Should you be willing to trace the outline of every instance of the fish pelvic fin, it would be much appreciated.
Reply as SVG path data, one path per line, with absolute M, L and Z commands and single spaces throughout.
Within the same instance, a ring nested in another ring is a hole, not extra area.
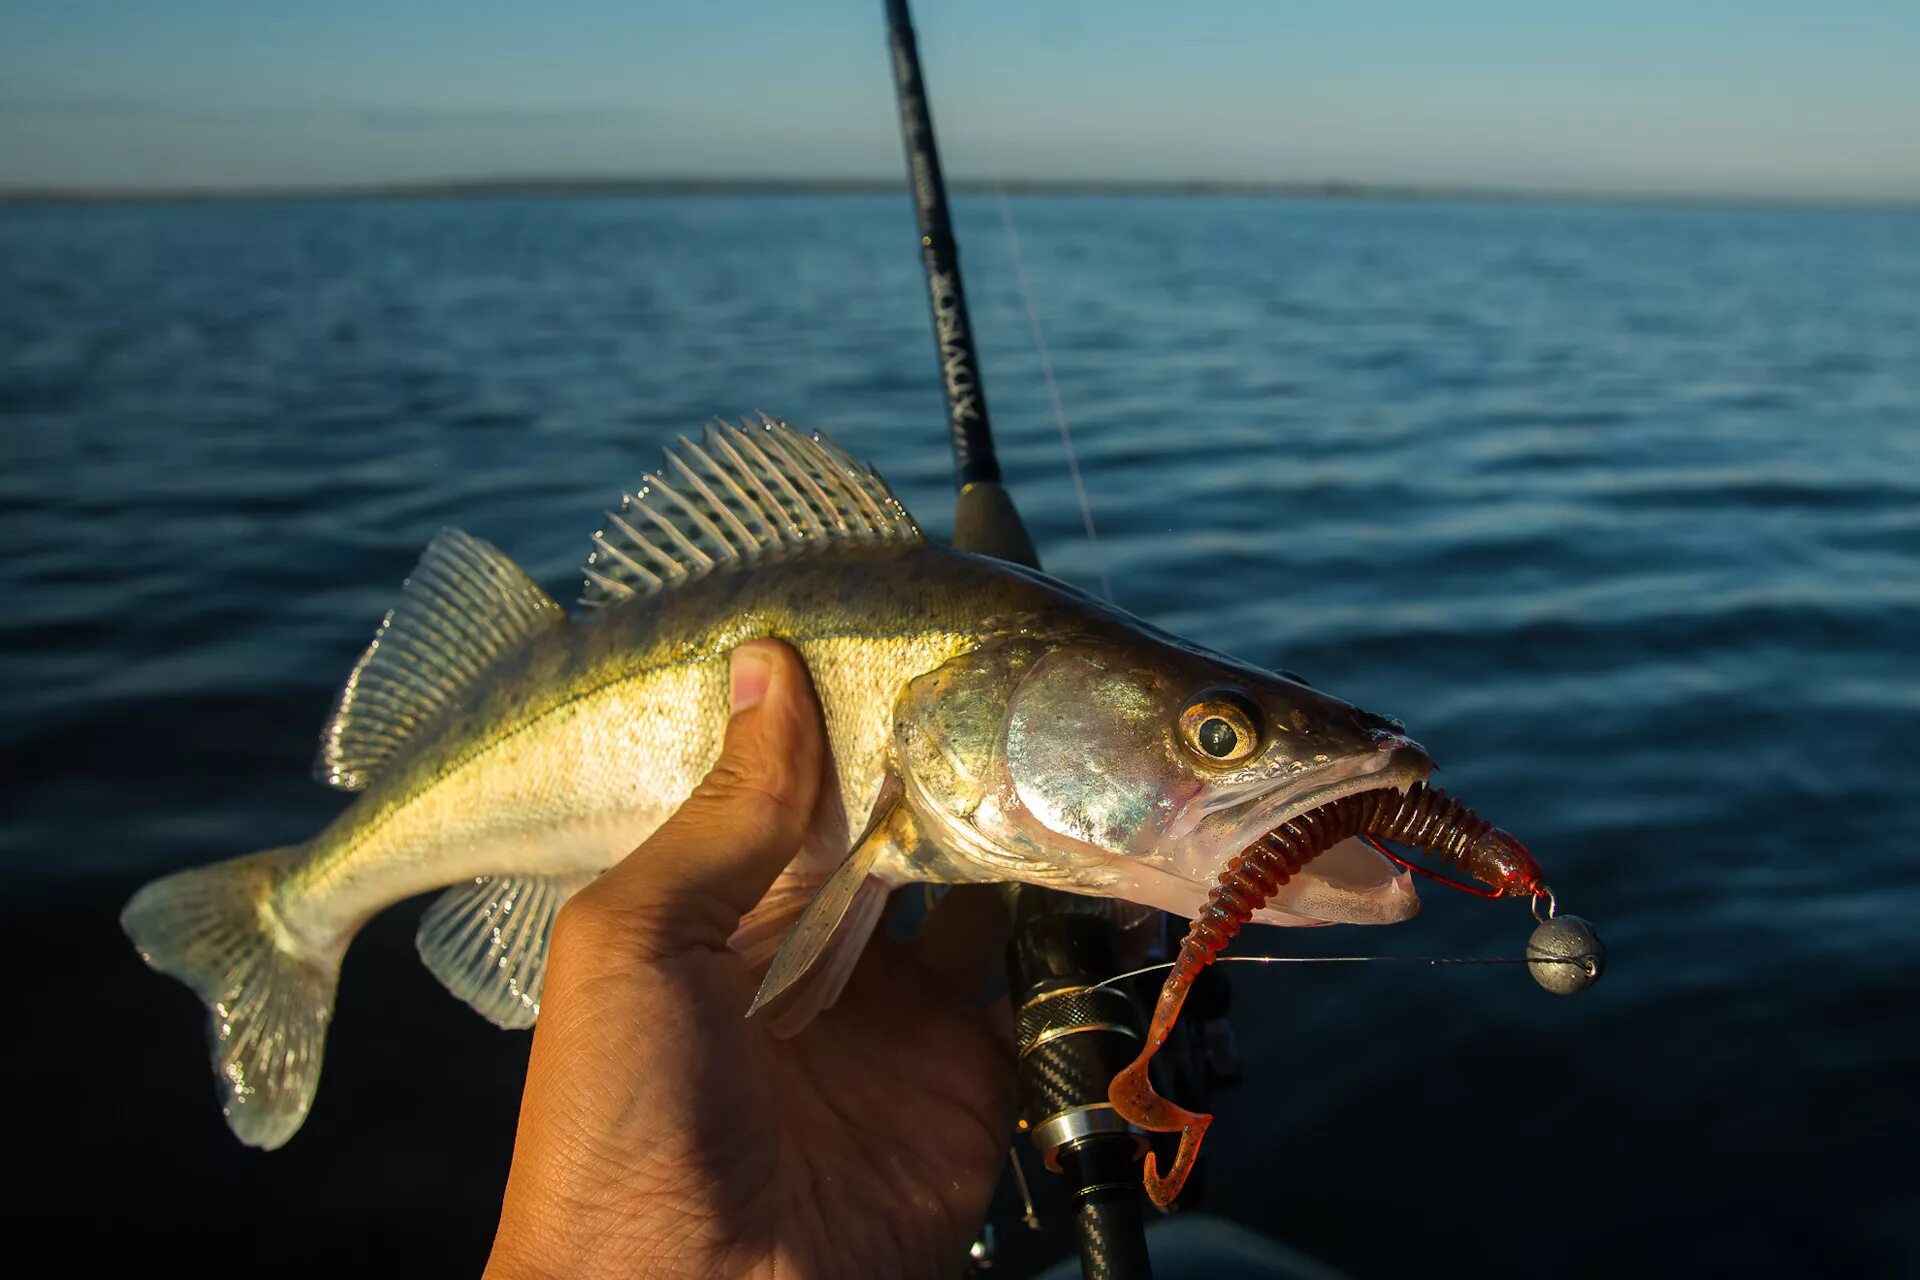
M 342 790 L 361 791 L 448 711 L 502 658 L 521 649 L 537 634 L 566 622 L 566 613 L 511 558 L 486 541 L 447 527 L 434 538 L 403 585 L 399 602 L 387 615 L 343 687 L 323 731 L 314 773 L 320 781 Z
M 141 956 L 153 968 L 181 980 L 207 1004 L 211 1019 L 209 1044 L 224 1117 L 243 1143 L 266 1149 L 280 1148 L 299 1129 L 310 1108 L 317 1084 L 344 945 L 325 955 L 305 951 L 280 922 L 273 908 L 273 889 L 305 850 L 297 847 L 272 850 L 168 876 L 144 886 L 125 907 L 120 922 Z
M 424 912 L 415 943 L 427 968 L 454 994 L 494 1024 L 507 1029 L 530 1028 L 537 1020 L 552 927 L 559 908 L 592 878 L 591 873 L 572 876 L 528 877 L 480 877 L 447 890 Z

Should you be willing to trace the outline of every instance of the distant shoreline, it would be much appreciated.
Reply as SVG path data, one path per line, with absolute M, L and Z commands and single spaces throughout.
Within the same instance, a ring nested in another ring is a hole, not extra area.
M 236 203 L 466 199 L 632 198 L 690 196 L 855 196 L 908 194 L 902 179 L 854 178 L 829 179 L 670 177 L 632 178 L 480 178 L 415 182 L 271 187 L 0 187 L 0 205 Z M 1084 197 L 1207 197 L 1396 202 L 1546 203 L 1721 208 L 1920 211 L 1920 199 L 1565 191 L 1333 182 L 1286 182 L 1075 180 L 1012 180 L 956 179 L 951 185 L 956 194 L 977 195 L 1003 190 L 1009 195 Z

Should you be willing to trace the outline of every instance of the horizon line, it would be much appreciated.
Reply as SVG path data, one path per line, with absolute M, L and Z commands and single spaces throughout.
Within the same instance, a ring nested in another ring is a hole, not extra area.
M 500 176 L 489 177 L 280 185 L 210 184 L 98 186 L 52 184 L 0 186 L 0 205 L 199 203 L 355 200 L 426 200 L 440 198 L 580 198 L 727 195 L 909 195 L 906 178 L 659 175 L 635 176 Z M 1005 179 L 961 177 L 948 184 L 955 193 L 1058 196 L 1237 197 L 1405 202 L 1410 201 L 1627 205 L 1900 211 L 1920 211 L 1920 197 L 1720 192 L 1621 191 L 1352 181 L 1348 180 L 1278 181 L 1215 179 Z

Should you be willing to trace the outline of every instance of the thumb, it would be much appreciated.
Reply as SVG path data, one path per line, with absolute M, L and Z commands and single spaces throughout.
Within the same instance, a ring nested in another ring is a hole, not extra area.
M 694 947 L 722 948 L 738 923 L 793 857 L 806 833 L 820 789 L 826 750 L 821 714 L 806 667 L 790 646 L 775 640 L 754 640 L 731 654 L 729 680 L 732 711 L 719 759 L 678 811 L 633 853 L 579 892 L 564 912 L 614 925 L 657 957 Z

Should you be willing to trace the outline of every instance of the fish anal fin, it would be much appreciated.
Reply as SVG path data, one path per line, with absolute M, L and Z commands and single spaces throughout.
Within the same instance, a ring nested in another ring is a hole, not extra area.
M 343 790 L 360 791 L 459 700 L 498 659 L 522 647 L 532 636 L 566 621 L 566 612 L 496 546 L 448 527 L 434 538 L 405 582 L 400 596 L 346 681 L 325 726 L 313 772 L 320 781 Z
M 524 877 L 483 876 L 448 889 L 427 908 L 416 935 L 416 947 L 429 970 L 455 995 L 498 1026 L 515 1029 L 531 1027 L 537 1019 L 552 926 L 560 907 L 593 876 L 582 874 L 570 876 Z

